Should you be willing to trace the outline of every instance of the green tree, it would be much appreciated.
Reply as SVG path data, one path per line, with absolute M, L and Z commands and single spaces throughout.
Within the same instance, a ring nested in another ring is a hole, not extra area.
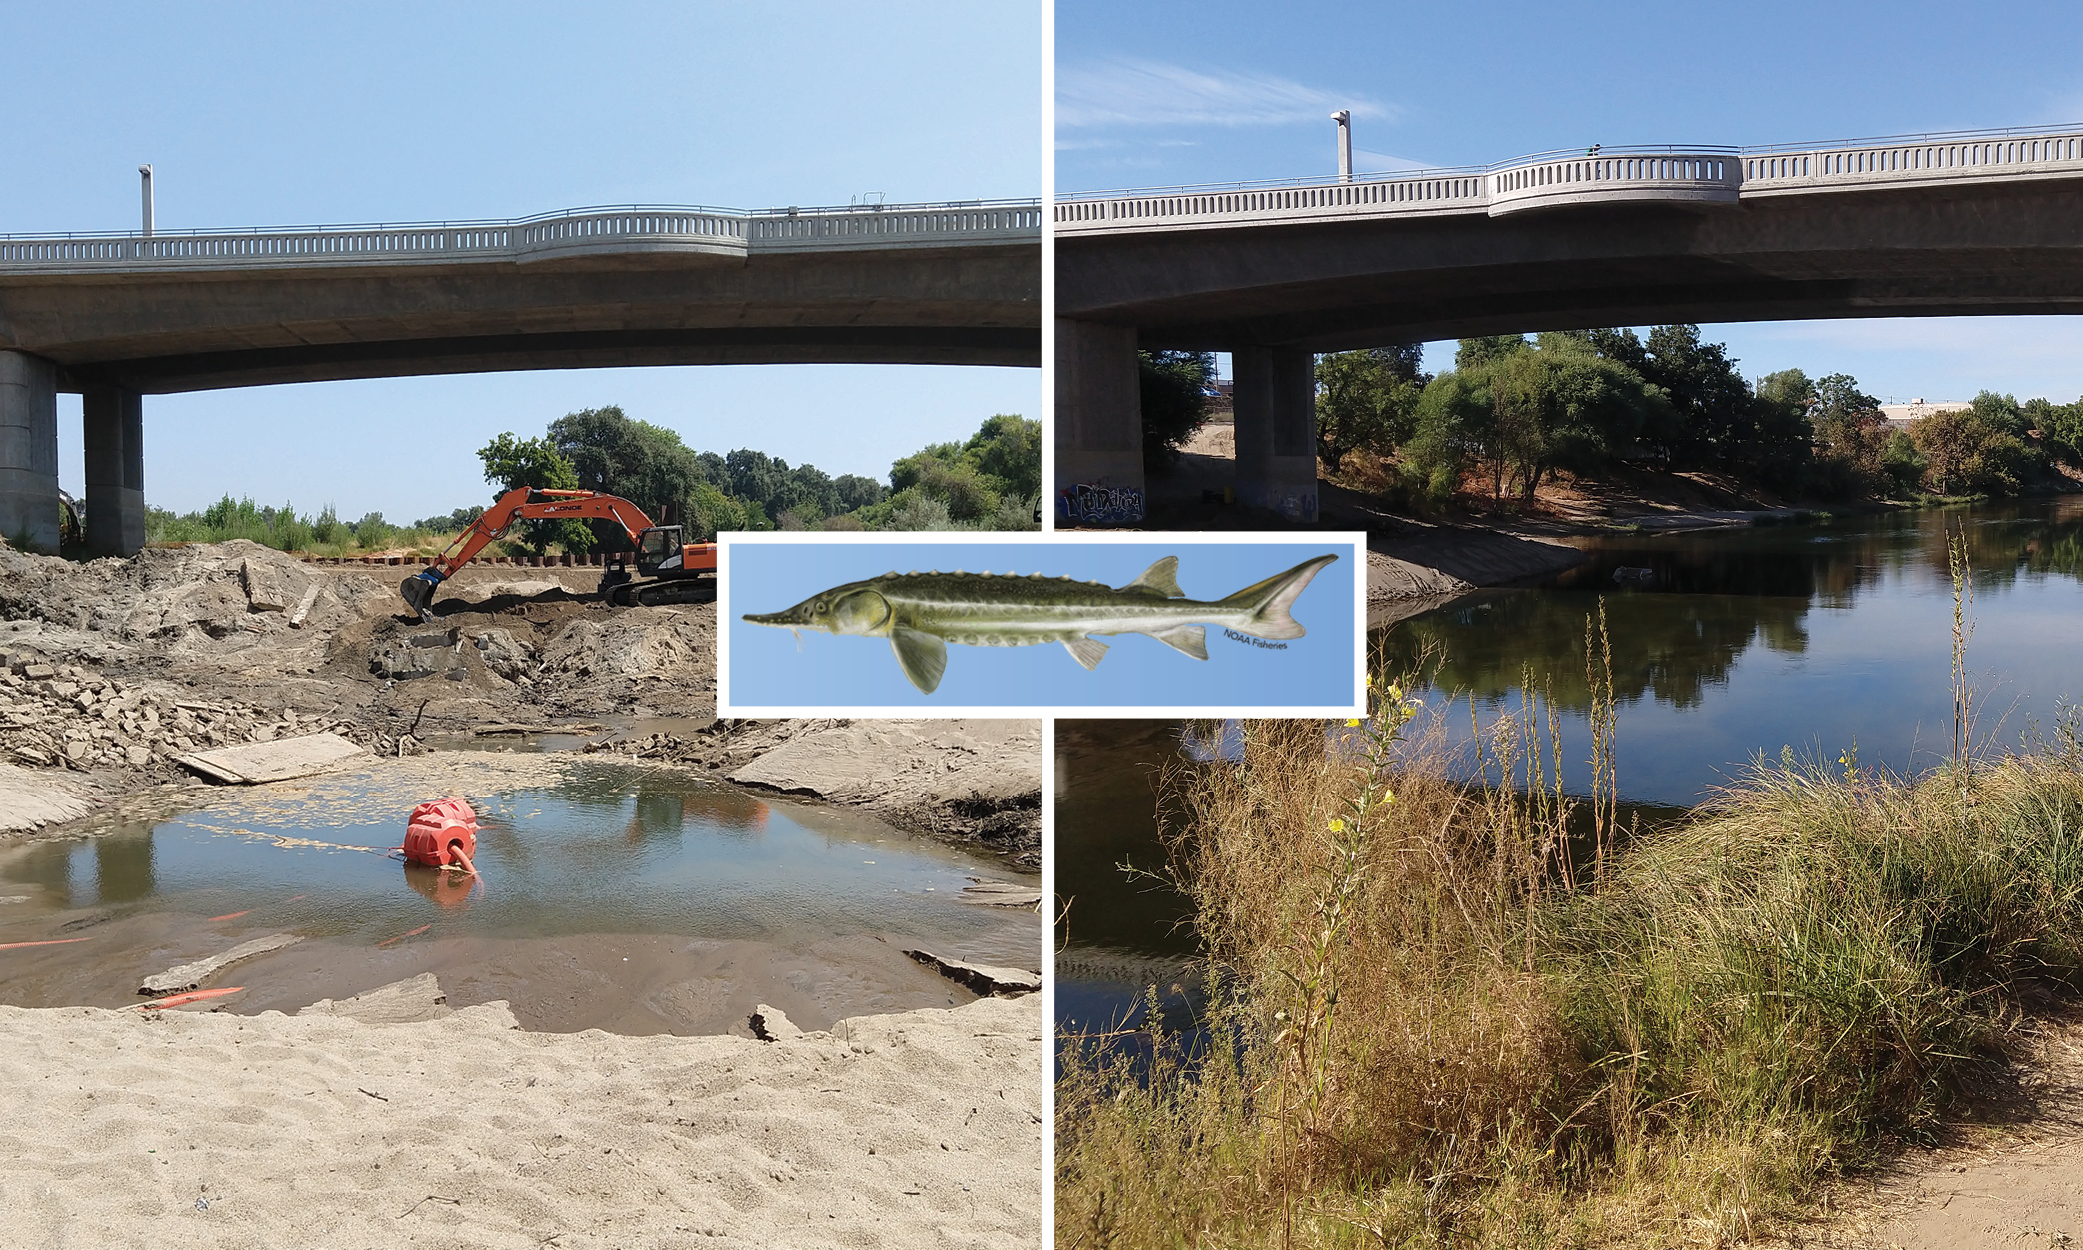
M 551 423 L 548 436 L 558 453 L 572 465 L 579 487 L 630 499 L 658 524 L 678 523 L 688 517 L 694 486 L 704 479 L 700 463 L 675 431 L 627 417 L 618 405 L 573 412 Z M 613 522 L 601 520 L 589 524 L 599 544 L 626 544 L 628 536 Z
M 1041 488 L 1042 432 L 1041 422 L 1010 414 L 998 414 L 987 419 L 977 433 L 964 445 L 963 454 L 975 467 L 979 475 L 991 481 L 1002 496 L 1023 499 L 1038 496 Z
M 487 482 L 499 486 L 499 495 L 523 486 L 539 489 L 580 489 L 576 470 L 547 436 L 522 440 L 505 431 L 479 451 Z M 593 533 L 581 522 L 569 520 L 523 521 L 521 541 L 543 554 L 554 544 L 573 553 L 593 550 Z
M 1209 391 L 1215 378 L 1214 353 L 1182 351 L 1139 351 L 1139 399 L 1142 421 L 1145 465 L 1152 471 L 1161 472 L 1177 461 L 1180 446 L 1199 429 L 1206 419 Z
M 1530 345 L 1523 334 L 1459 339 L 1455 360 L 1455 371 L 1488 364 L 1519 351 L 1527 349 Z
M 1334 474 L 1350 450 L 1366 449 L 1387 455 L 1414 433 L 1416 402 L 1429 378 L 1418 372 L 1420 344 L 1321 355 L 1316 361 L 1316 419 L 1318 455 Z
M 1502 494 L 1505 462 L 1501 456 L 1493 456 L 1496 411 L 1487 370 L 1462 368 L 1439 375 L 1422 390 L 1415 408 L 1413 437 L 1405 448 L 1406 463 L 1424 494 L 1436 503 L 1443 503 L 1454 494 L 1464 473 L 1477 466 L 1491 470 L 1493 494 Z
M 1908 434 L 1926 461 L 1924 478 L 1939 495 L 1966 493 L 2006 495 L 2016 494 L 2029 462 L 2024 442 L 2008 428 L 2017 409 L 2015 404 L 1999 405 L 1936 413 L 1912 423 Z

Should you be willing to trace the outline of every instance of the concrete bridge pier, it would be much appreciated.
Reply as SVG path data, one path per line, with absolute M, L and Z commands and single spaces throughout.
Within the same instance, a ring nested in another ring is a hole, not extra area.
M 1313 523 L 1319 514 L 1316 451 L 1314 354 L 1307 349 L 1252 347 L 1232 350 L 1234 396 L 1237 497 L 1243 505 L 1271 509 L 1292 520 Z
M 1055 479 L 1058 521 L 1074 523 L 1134 523 L 1144 519 L 1145 487 L 1136 328 L 1059 318 L 1055 338 Z
M 83 395 L 85 459 L 85 541 L 92 555 L 132 556 L 143 548 L 145 541 L 145 508 L 143 492 L 142 396 L 134 391 L 108 386 L 88 386 Z
M 55 363 L 28 353 L 0 350 L 0 534 L 11 544 L 54 555 L 59 549 L 60 523 L 56 397 L 58 372 Z

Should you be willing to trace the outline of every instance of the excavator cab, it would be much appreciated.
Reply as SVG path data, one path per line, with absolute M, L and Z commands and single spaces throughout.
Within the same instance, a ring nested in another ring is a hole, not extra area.
M 682 541 L 682 527 L 677 525 L 649 527 L 641 533 L 637 547 L 637 564 L 639 573 L 645 576 L 669 575 L 684 568 L 684 547 Z

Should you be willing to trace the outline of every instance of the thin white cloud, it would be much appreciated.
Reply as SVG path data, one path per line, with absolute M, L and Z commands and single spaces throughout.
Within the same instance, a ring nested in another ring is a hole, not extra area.
M 1397 109 L 1365 95 L 1313 87 L 1269 74 L 1220 70 L 1200 71 L 1158 61 L 1112 58 L 1062 65 L 1057 70 L 1056 124 L 1059 128 L 1076 127 L 1180 125 L 1254 126 L 1324 121 L 1333 110 L 1349 109 L 1355 118 L 1391 118 Z

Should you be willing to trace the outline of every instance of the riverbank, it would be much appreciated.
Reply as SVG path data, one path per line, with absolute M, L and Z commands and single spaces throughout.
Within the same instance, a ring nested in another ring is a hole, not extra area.
M 0 1008 L 0 1047 L 13 1078 L 0 1087 L 0 1190 L 11 1194 L 8 1241 L 26 1245 L 115 1244 L 168 1236 L 196 1246 L 436 1244 L 518 1248 L 666 1246 L 1033 1247 L 1040 1228 L 1042 1075 L 1039 997 L 850 1019 L 787 1041 L 537 1033 L 519 1029 L 503 1004 L 489 1003 L 417 1023 L 375 1024 L 344 1016 Z
M 2083 804 L 2083 767 L 2058 748 L 1981 762 L 1971 778 L 1943 771 L 1910 780 L 1847 762 L 1764 771 L 1676 829 L 1622 841 L 1572 826 L 1549 798 L 1448 782 L 1429 738 L 1387 748 L 1395 717 L 1372 719 L 1341 752 L 1325 753 L 1321 724 L 1247 723 L 1235 756 L 1198 763 L 1166 798 L 1201 937 L 1226 973 L 1197 1028 L 1238 1042 L 1192 1058 L 1178 1039 L 1124 1052 L 1072 1043 L 1058 1090 L 1057 1228 L 1127 1246 L 1166 1245 L 1193 1234 L 1235 1244 L 1340 1244 L 1356 1225 L 1383 1244 L 1720 1245 L 1860 1236 L 1923 1228 L 1910 1244 L 1996 1244 L 1934 1221 L 1944 1193 L 1917 1209 L 1867 1207 L 1857 1227 L 1842 1220 L 1848 1196 L 1881 1180 L 1910 1194 L 1935 1191 L 1931 1165 L 1904 1144 L 1946 1137 L 1996 1103 L 2048 1093 L 2031 1021 L 2048 1021 L 2082 967 L 2067 815 Z M 2054 1219 L 2073 1198 L 2022 1154 L 2002 1171 Z M 1506 722 L 1497 750 L 1545 749 L 1539 722 Z
M 890 722 L 889 733 L 835 723 L 714 723 L 714 603 L 615 609 L 593 596 L 598 569 L 468 567 L 443 584 L 437 624 L 420 623 L 384 579 L 396 569 L 308 564 L 251 542 L 147 550 L 132 558 L 79 562 L 0 551 L 0 766 L 0 795 L 45 791 L 35 804 L 0 802 L 0 834 L 46 828 L 143 789 L 190 786 L 194 777 L 173 758 L 190 751 L 331 731 L 380 756 L 411 756 L 438 744 L 504 741 L 618 753 L 875 813 L 902 828 L 996 852 L 1016 867 L 1039 868 L 1040 728 L 1031 722 Z

